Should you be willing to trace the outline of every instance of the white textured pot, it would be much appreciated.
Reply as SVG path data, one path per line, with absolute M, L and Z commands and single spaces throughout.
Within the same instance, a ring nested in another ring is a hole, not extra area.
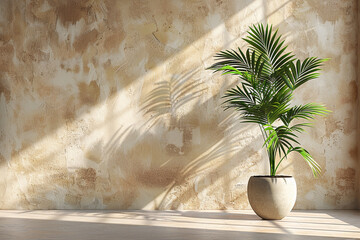
M 271 220 L 278 220 L 283 218 L 289 214 L 293 207 L 296 201 L 297 190 L 296 183 L 294 178 L 290 176 L 254 176 L 250 177 L 247 188 L 248 198 L 251 206 L 255 213 L 260 217 L 264 219 Z

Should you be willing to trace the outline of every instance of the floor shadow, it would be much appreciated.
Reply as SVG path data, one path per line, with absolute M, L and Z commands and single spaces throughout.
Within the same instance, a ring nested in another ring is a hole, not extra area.
M 339 211 L 333 210 L 334 211 L 329 211 L 329 215 L 346 223 L 357 227 L 360 228 L 360 210 L 344 210 Z M 342 212 L 346 211 L 346 217 L 344 213 Z
M 225 210 L 222 212 L 202 212 L 200 215 L 198 211 L 185 211 L 181 212 L 181 215 L 185 217 L 197 218 L 216 219 L 223 219 L 242 220 L 246 220 L 248 221 L 255 220 L 257 221 L 262 219 L 255 214 L 250 214 L 234 213 L 230 213 Z

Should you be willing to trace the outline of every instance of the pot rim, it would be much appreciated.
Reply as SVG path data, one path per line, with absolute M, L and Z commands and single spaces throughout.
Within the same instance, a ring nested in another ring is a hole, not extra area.
M 293 176 L 287 175 L 277 175 L 273 176 L 269 175 L 254 175 L 250 177 L 263 178 L 293 178 Z

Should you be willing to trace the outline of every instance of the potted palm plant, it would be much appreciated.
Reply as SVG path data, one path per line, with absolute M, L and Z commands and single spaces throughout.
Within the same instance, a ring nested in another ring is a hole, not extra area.
M 296 58 L 291 52 L 287 52 L 281 35 L 269 25 L 258 24 L 250 27 L 248 31 L 248 36 L 242 39 L 249 43 L 249 48 L 244 52 L 239 48 L 235 50 L 227 50 L 219 52 L 215 56 L 216 61 L 209 69 L 226 74 L 232 74 L 239 78 L 240 84 L 228 90 L 223 97 L 225 109 L 233 109 L 239 112 L 243 123 L 254 123 L 260 127 L 267 153 L 270 167 L 270 174 L 265 176 L 251 176 L 248 183 L 248 198 L 251 206 L 257 215 L 264 219 L 281 219 L 289 213 L 295 204 L 297 191 L 295 181 L 292 176 L 285 176 L 276 174 L 280 164 L 293 152 L 298 152 L 308 164 L 315 177 L 321 173 L 321 167 L 312 157 L 307 150 L 302 147 L 298 140 L 298 133 L 303 132 L 305 128 L 311 126 L 311 120 L 318 115 L 324 115 L 329 112 L 323 105 L 312 103 L 301 105 L 295 105 L 291 103 L 294 91 L 310 80 L 318 78 L 320 69 L 325 59 L 310 57 L 302 61 Z

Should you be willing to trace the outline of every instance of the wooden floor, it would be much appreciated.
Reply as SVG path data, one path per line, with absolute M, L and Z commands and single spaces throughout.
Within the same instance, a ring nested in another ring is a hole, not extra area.
M 97 239 L 155 239 L 193 239 L 200 240 L 219 239 L 223 240 L 230 239 L 240 240 L 245 239 L 352 239 L 360 239 L 360 211 L 341 211 L 295 211 L 281 221 L 267 221 L 259 219 L 252 211 L 75 211 L 15 211 L 1 210 L 0 215 L 0 240 L 14 239 L 19 240 L 24 239 L 45 240 L 64 239 L 68 240 Z

